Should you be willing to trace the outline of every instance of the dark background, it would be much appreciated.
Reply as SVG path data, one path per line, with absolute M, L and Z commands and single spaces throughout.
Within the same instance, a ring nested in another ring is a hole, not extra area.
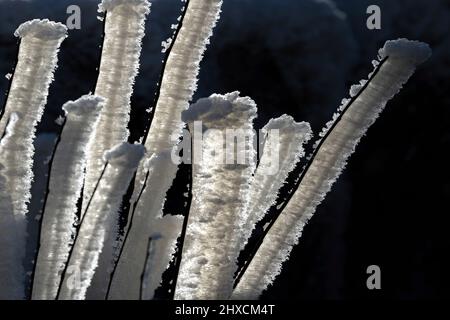
M 258 118 L 254 125 L 259 129 L 271 118 L 287 112 L 298 121 L 309 121 L 316 134 L 329 119 L 352 84 L 367 76 L 372 69 L 371 61 L 386 40 L 404 37 L 429 43 L 433 50 L 433 57 L 420 67 L 404 88 L 388 105 L 384 112 L 359 145 L 347 168 L 305 229 L 301 240 L 274 285 L 262 296 L 266 299 L 381 299 L 449 298 L 448 255 L 450 251 L 449 222 L 450 176 L 449 172 L 450 126 L 449 72 L 450 62 L 450 0 L 400 0 L 394 1 L 334 0 L 225 0 L 222 16 L 201 65 L 199 85 L 195 98 L 237 90 L 253 98 L 258 104 Z M 89 92 L 95 83 L 100 52 L 102 23 L 96 19 L 97 0 L 34 0 L 30 1 L 0 1 L 0 75 L 10 72 L 16 57 L 17 39 L 12 35 L 19 24 L 33 18 L 46 18 L 63 22 L 67 20 L 66 7 L 71 4 L 80 5 L 82 12 L 81 30 L 71 30 L 61 49 L 55 80 L 51 87 L 46 112 L 38 128 L 37 153 L 45 154 L 45 138 L 58 129 L 54 121 L 61 112 L 62 104 Z M 145 111 L 152 103 L 161 66 L 161 42 L 170 36 L 170 25 L 175 23 L 181 7 L 180 0 L 154 0 L 147 24 L 147 32 L 143 45 L 140 73 L 137 78 L 132 102 L 131 139 L 139 139 L 147 116 Z M 373 31 L 366 29 L 366 7 L 377 3 L 382 9 L 382 30 Z M 381 290 L 369 291 L 366 286 L 366 268 L 373 263 L 381 268 Z M 167 209 L 177 215 L 177 198 L 169 197 Z M 6 92 L 9 80 L 1 78 L 0 92 Z M 181 185 L 183 176 L 176 181 Z

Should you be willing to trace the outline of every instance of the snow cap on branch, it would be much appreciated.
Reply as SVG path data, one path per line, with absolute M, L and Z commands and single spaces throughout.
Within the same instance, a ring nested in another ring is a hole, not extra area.
M 248 115 L 252 120 L 256 115 L 257 111 L 256 104 L 250 97 L 240 97 L 238 91 L 237 91 L 223 95 L 213 94 L 207 98 L 202 98 L 192 105 L 186 110 L 182 112 L 182 120 L 187 123 L 195 121 L 200 121 L 209 122 L 214 121 L 215 128 L 224 127 L 232 127 L 244 114 Z
M 143 157 L 145 153 L 145 147 L 140 144 L 132 144 L 125 142 L 120 144 L 119 144 L 110 150 L 104 153 L 104 157 L 105 161 L 107 161 L 111 164 L 132 168 L 137 166 Z
M 69 101 L 65 103 L 62 107 L 66 114 L 73 114 L 79 116 L 92 112 L 99 112 L 103 107 L 105 99 L 99 96 L 93 95 L 85 95 L 74 101 Z
M 63 24 L 58 22 L 54 22 L 47 19 L 34 19 L 21 24 L 16 30 L 14 34 L 17 37 L 23 38 L 29 36 L 39 38 L 43 40 L 54 40 L 63 39 L 67 37 L 67 27 Z
M 148 14 L 150 12 L 150 8 L 151 4 L 148 0 L 104 0 L 99 4 L 98 8 L 98 12 L 104 12 L 113 10 L 116 6 L 122 5 L 127 4 L 125 5 L 135 6 L 139 8 L 139 10 L 143 10 L 143 14 Z
M 262 130 L 265 132 L 276 129 L 283 130 L 283 132 L 289 132 L 296 133 L 309 136 L 311 135 L 311 129 L 309 123 L 305 122 L 295 122 L 293 118 L 288 115 L 284 114 L 278 118 L 270 119 L 269 121 Z
M 415 64 L 419 64 L 423 62 L 428 59 L 431 55 L 431 50 L 428 44 L 422 42 L 409 40 L 402 38 L 400 39 L 387 41 L 384 46 L 384 47 L 379 50 L 379 54 L 382 59 L 386 57 L 411 60 L 410 61 Z

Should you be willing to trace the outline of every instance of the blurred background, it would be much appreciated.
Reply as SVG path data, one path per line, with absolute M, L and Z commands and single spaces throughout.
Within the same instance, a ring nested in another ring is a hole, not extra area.
M 433 57 L 420 67 L 404 88 L 388 105 L 384 112 L 359 145 L 347 168 L 305 229 L 301 239 L 277 280 L 263 295 L 263 299 L 385 299 L 448 298 L 450 285 L 448 256 L 450 249 L 449 225 L 450 177 L 449 169 L 450 157 L 450 0 L 224 0 L 223 11 L 202 63 L 198 87 L 194 100 L 215 93 L 224 93 L 236 90 L 253 98 L 258 103 L 258 116 L 255 125 L 258 130 L 271 118 L 287 112 L 298 121 L 309 121 L 316 135 L 332 116 L 342 99 L 347 97 L 349 86 L 366 77 L 373 68 L 371 63 L 386 40 L 403 37 L 427 42 L 433 49 Z M 91 91 L 95 83 L 101 48 L 102 22 L 97 19 L 97 0 L 0 0 L 0 76 L 10 73 L 17 55 L 17 39 L 13 34 L 18 25 L 29 19 L 42 18 L 65 22 L 68 17 L 65 10 L 71 3 L 81 7 L 81 29 L 71 31 L 61 47 L 59 66 L 52 84 L 44 117 L 38 128 L 36 168 L 49 152 L 48 141 L 58 129 L 54 121 L 62 112 L 61 105 Z M 141 134 L 148 116 L 145 111 L 152 103 L 161 67 L 161 43 L 171 35 L 171 24 L 175 24 L 182 5 L 181 0 L 154 0 L 147 24 L 142 53 L 140 72 L 136 80 L 130 126 L 131 140 L 137 140 Z M 374 3 L 381 8 L 381 30 L 368 30 L 366 8 Z M 381 269 L 381 290 L 368 290 L 366 285 L 368 265 L 378 265 Z M 177 211 L 177 199 L 169 198 L 166 210 Z M 0 92 L 6 92 L 8 79 L 1 77 Z M 40 189 L 38 176 L 33 187 L 37 193 Z

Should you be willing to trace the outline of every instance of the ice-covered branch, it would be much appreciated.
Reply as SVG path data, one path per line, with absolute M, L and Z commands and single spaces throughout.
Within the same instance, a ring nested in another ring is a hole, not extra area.
M 275 119 L 271 119 L 261 131 L 261 136 L 265 137 L 264 149 L 258 166 L 252 181 L 250 191 L 250 196 L 244 210 L 246 221 L 244 225 L 243 236 L 240 246 L 243 248 L 257 222 L 261 220 L 270 207 L 275 203 L 280 189 L 283 185 L 289 174 L 304 154 L 303 146 L 311 137 L 311 129 L 308 123 L 303 122 L 299 123 L 294 121 L 292 117 L 285 115 Z
M 75 240 L 58 298 L 63 299 L 84 299 L 95 273 L 98 278 L 93 289 L 97 292 L 100 299 L 104 299 L 109 279 L 109 275 L 114 258 L 116 245 L 115 241 L 106 242 L 107 239 L 116 239 L 120 205 L 124 195 L 140 161 L 144 155 L 145 149 L 143 145 L 137 144 L 122 143 L 105 153 L 104 160 L 106 164 L 105 170 L 93 194 L 92 199 L 86 207 L 86 211 L 81 221 L 80 228 Z
M 188 0 L 186 4 L 187 8 L 184 18 L 181 22 L 182 26 L 172 46 L 170 54 L 166 62 L 164 73 L 160 87 L 159 97 L 154 115 L 146 143 L 146 147 L 150 154 L 160 152 L 171 148 L 174 144 L 171 138 L 173 132 L 178 130 L 180 136 L 184 124 L 181 119 L 181 111 L 187 109 L 197 86 L 197 78 L 199 71 L 199 65 L 221 10 L 222 0 Z
M 139 298 L 141 283 L 141 274 L 145 265 L 148 237 L 152 233 L 154 220 L 161 216 L 162 210 L 166 195 L 176 174 L 177 166 L 168 158 L 164 162 L 163 158 L 170 157 L 171 150 L 176 144 L 173 138 L 174 133 L 177 139 L 181 134 L 184 124 L 181 119 L 181 114 L 188 106 L 196 89 L 200 63 L 221 10 L 222 0 L 186 0 L 184 15 L 180 19 L 178 29 L 167 50 L 168 57 L 165 63 L 157 96 L 157 100 L 151 126 L 144 136 L 144 142 L 149 154 L 153 158 L 147 168 L 141 166 L 138 171 L 134 188 L 133 202 L 141 194 L 141 199 L 136 210 L 136 214 L 130 220 L 122 254 L 115 273 L 110 294 L 110 298 L 135 299 Z M 173 241 L 169 237 L 163 236 L 160 241 Z M 143 189 L 144 180 L 148 186 Z
M 27 211 L 27 203 L 30 198 L 30 191 L 32 178 L 32 158 L 34 153 L 33 142 L 36 124 L 40 121 L 47 98 L 49 86 L 53 79 L 53 74 L 57 64 L 57 54 L 61 43 L 67 35 L 67 29 L 64 25 L 46 20 L 33 20 L 24 23 L 16 30 L 15 35 L 21 38 L 17 63 L 3 114 L 0 123 L 0 133 L 5 132 L 7 124 L 13 114 L 17 115 L 17 122 L 10 138 L 2 142 L 2 151 L 0 155 L 0 173 L 6 181 L 0 192 L 10 197 L 11 207 L 0 203 L 0 215 L 2 219 L 15 220 L 17 228 L 13 235 L 14 256 L 9 259 L 1 259 L 0 264 L 8 263 L 17 258 L 13 268 L 6 268 L 0 267 L 0 297 L 23 298 L 23 276 L 21 268 L 22 262 L 21 260 L 25 246 L 25 215 Z M 9 227 L 2 224 L 0 229 L 4 230 Z
M 141 284 L 142 280 L 141 276 L 146 264 L 147 248 L 148 239 L 151 234 L 158 233 L 161 235 L 159 246 L 168 246 L 176 240 L 180 231 L 169 234 L 163 233 L 163 230 L 158 230 L 158 222 L 162 215 L 162 211 L 167 192 L 161 192 L 161 188 L 165 188 L 169 189 L 176 174 L 177 165 L 173 163 L 169 152 L 163 152 L 158 154 L 153 154 L 146 162 L 143 167 L 147 173 L 143 180 L 144 188 L 135 201 L 136 206 L 132 212 L 129 218 L 130 223 L 128 227 L 132 232 L 125 233 L 124 244 L 119 257 L 112 281 L 108 297 L 110 299 L 139 299 L 141 292 Z M 168 263 L 163 266 L 157 268 L 153 266 L 151 278 L 155 280 L 157 277 L 161 277 L 162 273 L 158 275 L 155 273 L 162 268 L 168 268 Z M 152 263 L 163 264 L 166 259 L 162 259 Z
M 106 12 L 105 30 L 101 61 L 96 87 L 95 94 L 105 98 L 105 105 L 100 115 L 100 119 L 94 134 L 93 143 L 91 144 L 88 157 L 86 179 L 84 190 L 83 210 L 90 197 L 104 165 L 102 156 L 104 152 L 116 145 L 127 140 L 129 133 L 127 127 L 129 121 L 130 103 L 134 83 L 139 67 L 139 60 L 141 52 L 141 43 L 145 33 L 145 23 L 146 17 L 150 10 L 150 3 L 146 0 L 135 0 L 131 1 L 119 0 L 103 0 L 99 7 L 99 11 Z
M 427 59 L 431 52 L 429 46 L 419 42 L 401 39 L 394 41 L 388 41 L 379 52 L 379 61 L 374 61 L 375 71 L 369 75 L 369 79 L 361 81 L 360 85 L 353 86 L 350 91 L 351 98 L 344 101 L 337 114 L 324 130 L 309 161 L 300 177 L 297 189 L 277 219 L 270 224 L 259 248 L 239 282 L 233 294 L 233 298 L 240 299 L 256 299 L 268 285 L 272 283 L 281 270 L 282 264 L 288 257 L 293 247 L 298 241 L 303 228 L 344 168 L 349 157 L 353 152 L 361 138 L 376 119 L 387 103 L 400 89 L 413 73 L 418 65 Z
M 84 173 L 86 162 L 88 145 L 98 119 L 104 101 L 101 97 L 86 95 L 75 101 L 69 101 L 62 107 L 66 114 L 66 120 L 57 149 L 52 160 L 48 193 L 45 201 L 41 228 L 39 252 L 35 270 L 32 295 L 32 299 L 55 299 L 61 279 L 61 273 L 67 260 L 75 231 L 74 224 L 77 218 L 77 203 L 80 196 L 84 178 Z
M 233 274 L 236 269 L 236 262 L 239 251 L 238 243 L 241 238 L 244 219 L 243 210 L 249 195 L 250 180 L 256 166 L 255 159 L 253 120 L 256 116 L 256 104 L 247 97 L 239 97 L 238 91 L 223 96 L 215 95 L 198 101 L 183 113 L 183 119 L 189 123 L 194 122 L 194 136 L 199 133 L 195 131 L 195 121 L 201 121 L 200 131 L 204 128 L 201 147 L 194 145 L 194 155 L 193 196 L 182 256 L 175 296 L 176 299 L 227 299 L 232 292 Z M 236 135 L 230 134 L 233 129 Z M 195 155 L 200 152 L 201 158 Z

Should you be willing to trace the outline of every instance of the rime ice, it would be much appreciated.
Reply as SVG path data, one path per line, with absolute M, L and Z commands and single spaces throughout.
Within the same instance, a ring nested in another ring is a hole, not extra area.
M 49 190 L 43 213 L 42 224 L 42 229 L 47 231 L 40 234 L 40 248 L 35 271 L 32 298 L 40 300 L 45 299 L 52 300 L 56 298 L 57 291 L 61 281 L 61 273 L 67 260 L 75 231 L 74 224 L 76 220 L 77 206 L 84 180 L 84 172 L 86 164 L 88 146 L 104 102 L 102 98 L 96 96 L 86 95 L 75 101 L 66 102 L 62 107 L 66 114 L 66 119 L 57 149 L 53 158 L 50 175 Z
M 345 105 L 339 107 L 339 113 L 328 123 L 316 145 L 316 150 L 311 159 L 310 165 L 305 172 L 296 191 L 283 211 L 267 234 L 264 240 L 238 285 L 232 294 L 234 299 L 257 299 L 281 271 L 282 263 L 287 260 L 294 245 L 298 243 L 303 228 L 325 196 L 344 168 L 348 159 L 367 130 L 377 118 L 387 103 L 400 89 L 413 73 L 418 65 L 431 54 L 428 46 L 419 42 L 401 39 L 394 41 L 388 41 L 380 52 L 381 60 L 367 82 L 363 81 L 364 86 L 358 85 L 358 93 L 353 88 L 350 94 L 353 99 L 344 101 Z
M 21 37 L 18 59 L 3 115 L 0 121 L 0 136 L 4 133 L 13 114 L 17 115 L 17 120 L 7 139 L 2 140 L 2 151 L 0 155 L 0 194 L 9 196 L 0 202 L 0 228 L 5 245 L 10 242 L 10 248 L 0 250 L 0 298 L 23 298 L 24 294 L 22 262 L 25 248 L 26 229 L 25 224 L 25 216 L 30 196 L 31 182 L 33 178 L 32 167 L 34 151 L 33 142 L 35 135 L 35 128 L 41 118 L 47 99 L 50 84 L 53 80 L 53 75 L 57 65 L 57 54 L 61 43 L 67 35 L 67 29 L 64 25 L 47 20 L 36 20 L 26 22 L 19 26 L 15 33 L 16 37 Z

